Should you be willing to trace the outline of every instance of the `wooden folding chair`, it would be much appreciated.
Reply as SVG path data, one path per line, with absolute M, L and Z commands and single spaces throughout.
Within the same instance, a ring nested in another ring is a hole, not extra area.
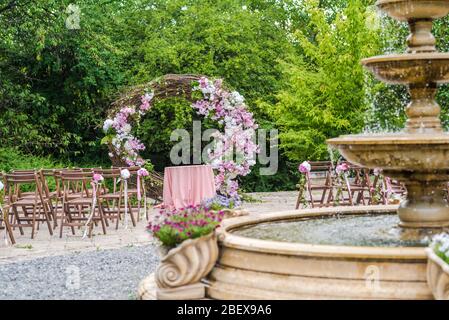
M 309 197 L 308 203 L 309 202 L 312 208 L 326 206 L 326 196 L 328 191 L 331 191 L 332 187 L 332 165 L 331 161 L 310 161 L 311 171 L 305 174 L 306 178 L 306 186 L 305 190 L 299 192 L 296 204 L 296 209 L 298 209 L 300 205 L 301 199 L 304 195 L 300 192 L 306 192 Z M 321 191 L 321 195 L 317 199 L 313 193 L 317 191 Z M 316 182 L 320 176 L 322 182 Z
M 97 204 L 94 204 L 93 189 L 88 187 L 92 181 L 93 173 L 91 172 L 83 172 L 79 170 L 63 170 L 60 175 L 63 191 L 63 207 L 60 228 L 60 237 L 62 237 L 63 229 L 65 227 L 70 227 L 74 236 L 75 234 L 75 227 L 85 227 L 89 228 L 89 237 L 93 236 L 92 235 L 93 226 L 98 224 L 98 220 L 101 224 L 103 233 L 106 234 L 106 224 L 102 209 L 98 204 L 98 200 L 101 190 L 97 187 L 96 194 Z
M 123 181 L 121 178 L 121 174 L 120 169 L 116 168 L 114 169 L 102 169 L 101 172 L 96 171 L 96 173 L 101 173 L 105 180 L 102 187 L 100 192 L 99 197 L 98 205 L 101 206 L 104 215 L 106 219 L 106 223 L 108 224 L 108 220 L 116 222 L 116 229 L 118 229 L 119 223 L 121 219 L 121 215 L 124 214 L 125 210 L 124 206 L 121 205 L 124 204 L 124 194 Z M 127 211 L 131 218 L 133 225 L 136 226 L 136 222 L 132 209 L 131 201 L 128 201 L 128 209 Z
M 387 205 L 391 195 L 392 194 L 396 194 L 402 196 L 406 194 L 407 190 L 405 186 L 400 182 L 396 180 L 392 179 L 388 177 L 384 177 L 385 193 L 386 203 Z
M 350 202 L 350 205 L 357 205 L 359 204 L 366 205 L 370 202 L 372 190 L 371 192 L 370 170 L 367 168 L 352 164 L 353 163 L 346 162 L 349 166 L 352 178 L 353 179 L 347 179 L 347 192 L 349 193 L 348 198 Z
M 9 212 L 10 208 L 6 197 L 4 197 L 4 199 L 3 208 L 1 204 L 0 205 L 0 229 L 4 229 L 7 234 L 12 244 L 16 244 L 15 240 L 9 221 Z M 0 172 L 0 181 L 5 185 L 6 185 L 6 181 L 5 181 L 3 173 Z M 2 192 L 6 192 L 6 188 L 5 190 Z
M 136 202 L 137 205 L 133 208 L 137 210 L 137 221 L 140 221 L 140 216 L 141 208 L 144 207 L 145 200 L 144 198 L 145 196 L 150 197 L 146 191 L 145 188 L 152 185 L 145 182 L 143 178 L 138 176 L 137 171 L 142 168 L 138 166 L 134 166 L 130 167 L 111 167 L 119 170 L 125 169 L 129 170 L 131 176 L 128 183 L 128 197 L 138 200 Z M 140 202 L 137 198 L 138 192 L 138 185 L 140 188 L 141 199 Z M 159 175 L 153 172 L 149 172 L 150 177 L 159 177 Z M 148 219 L 148 210 L 145 214 L 147 221 Z M 138 179 L 141 181 L 137 184 Z M 132 216 L 133 218 L 133 213 Z
M 8 203 L 14 217 L 13 223 L 10 224 L 12 228 L 18 227 L 22 236 L 24 234 L 23 229 L 25 227 L 31 227 L 32 229 L 31 238 L 34 238 L 37 225 L 38 222 L 46 222 L 50 235 L 54 235 L 50 224 L 51 218 L 51 205 L 50 200 L 42 190 L 42 183 L 38 172 L 30 173 L 21 172 L 19 173 L 5 174 L 5 180 L 8 191 Z M 22 192 L 22 187 L 26 186 L 33 191 Z
M 361 186 L 361 178 L 357 176 L 360 169 L 352 170 L 352 164 L 345 161 L 343 161 L 338 163 L 334 170 L 332 167 L 331 176 L 331 188 L 329 188 L 329 193 L 325 205 L 328 206 L 334 205 L 343 206 L 351 206 L 355 205 L 354 196 L 357 192 L 360 195 L 366 187 Z M 340 177 L 336 171 L 336 167 L 346 163 L 349 169 L 349 170 L 340 175 Z M 354 177 L 351 182 L 350 176 L 353 175 Z

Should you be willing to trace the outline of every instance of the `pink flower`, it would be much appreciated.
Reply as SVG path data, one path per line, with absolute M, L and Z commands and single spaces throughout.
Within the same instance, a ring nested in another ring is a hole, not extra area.
M 98 184 L 102 182 L 103 180 L 104 182 L 104 177 L 100 174 L 94 174 L 92 179 L 94 183 Z
M 149 172 L 144 168 L 142 168 L 137 171 L 138 176 L 142 177 L 143 176 L 148 176 L 149 174 Z
M 301 172 L 303 174 L 307 173 L 311 171 L 311 166 L 308 161 L 305 161 L 301 163 L 298 167 L 299 172 Z
M 382 169 L 380 168 L 374 168 L 373 170 L 373 174 L 376 176 L 378 176 L 382 171 Z
M 349 170 L 349 165 L 347 163 L 343 163 L 339 165 L 336 168 L 336 172 L 339 174 L 343 172 L 345 172 Z

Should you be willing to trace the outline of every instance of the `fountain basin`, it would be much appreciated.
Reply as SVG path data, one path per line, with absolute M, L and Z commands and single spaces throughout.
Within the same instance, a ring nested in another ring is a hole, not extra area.
M 449 12 L 449 0 L 377 0 L 376 5 L 390 16 L 400 21 L 408 21 L 414 19 L 437 19 L 446 16 Z
M 264 223 L 273 223 L 281 221 L 303 219 L 319 219 L 337 214 L 344 215 L 357 215 L 394 213 L 397 206 L 373 206 L 363 208 L 357 207 L 314 209 L 256 216 L 241 217 L 227 220 L 219 230 L 220 258 L 208 278 L 207 296 L 216 299 L 431 299 L 432 295 L 426 283 L 426 266 L 427 260 L 424 247 L 376 247 L 332 245 L 323 245 L 307 243 L 294 243 L 257 239 L 236 235 L 236 230 Z
M 377 79 L 387 83 L 396 84 L 411 84 L 440 83 L 447 83 L 449 80 L 449 53 L 445 53 L 429 52 L 430 53 L 394 54 L 371 57 L 362 60 L 362 64 L 375 75 Z

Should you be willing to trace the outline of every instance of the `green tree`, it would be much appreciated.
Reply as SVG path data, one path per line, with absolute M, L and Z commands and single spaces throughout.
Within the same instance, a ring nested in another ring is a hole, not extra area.
M 333 20 L 329 23 L 326 8 L 319 7 L 319 1 L 307 1 L 306 11 L 310 17 L 309 34 L 299 29 L 294 35 L 304 55 L 290 56 L 283 64 L 285 88 L 278 93 L 278 102 L 271 109 L 273 118 L 280 130 L 281 147 L 289 159 L 299 161 L 306 159 L 322 159 L 328 157 L 325 139 L 343 134 L 360 132 L 364 126 L 364 113 L 369 104 L 367 97 L 371 82 L 360 64 L 361 59 L 378 53 L 380 47 L 378 32 L 366 22 L 370 13 L 367 9 L 367 4 L 361 1 L 351 0 L 343 10 L 336 14 Z
M 121 10 L 118 2 L 88 0 L 78 1 L 80 12 L 80 26 L 67 27 L 66 22 L 75 13 L 68 10 L 71 0 L 43 0 L 39 2 L 18 0 L 9 2 L 0 12 L 0 75 L 0 144 L 18 146 L 23 150 L 37 154 L 50 154 L 69 158 L 84 156 L 94 153 L 98 146 L 98 124 L 123 78 L 120 70 L 122 55 L 118 42 L 113 38 L 114 18 Z

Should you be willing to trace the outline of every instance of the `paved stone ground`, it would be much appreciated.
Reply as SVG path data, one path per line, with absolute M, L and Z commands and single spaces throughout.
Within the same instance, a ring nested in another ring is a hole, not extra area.
M 25 230 L 25 236 L 20 236 L 18 230 L 15 231 L 17 244 L 13 246 L 7 246 L 1 240 L 0 249 L 0 299 L 133 299 L 139 281 L 154 270 L 159 260 L 156 248 L 150 243 L 148 234 L 145 229 L 146 221 L 140 221 L 136 227 L 131 227 L 125 230 L 121 225 L 118 231 L 112 227 L 108 228 L 108 234 L 103 236 L 98 227 L 92 239 L 82 239 L 82 229 L 78 230 L 75 237 L 67 230 L 61 239 L 57 234 L 50 238 L 47 228 L 42 225 L 35 238 L 31 241 L 29 230 Z M 245 203 L 244 208 L 250 212 L 260 214 L 294 209 L 297 192 L 277 192 L 275 193 L 254 193 L 250 194 L 257 202 Z M 0 236 L 2 240 L 4 230 L 0 230 Z

